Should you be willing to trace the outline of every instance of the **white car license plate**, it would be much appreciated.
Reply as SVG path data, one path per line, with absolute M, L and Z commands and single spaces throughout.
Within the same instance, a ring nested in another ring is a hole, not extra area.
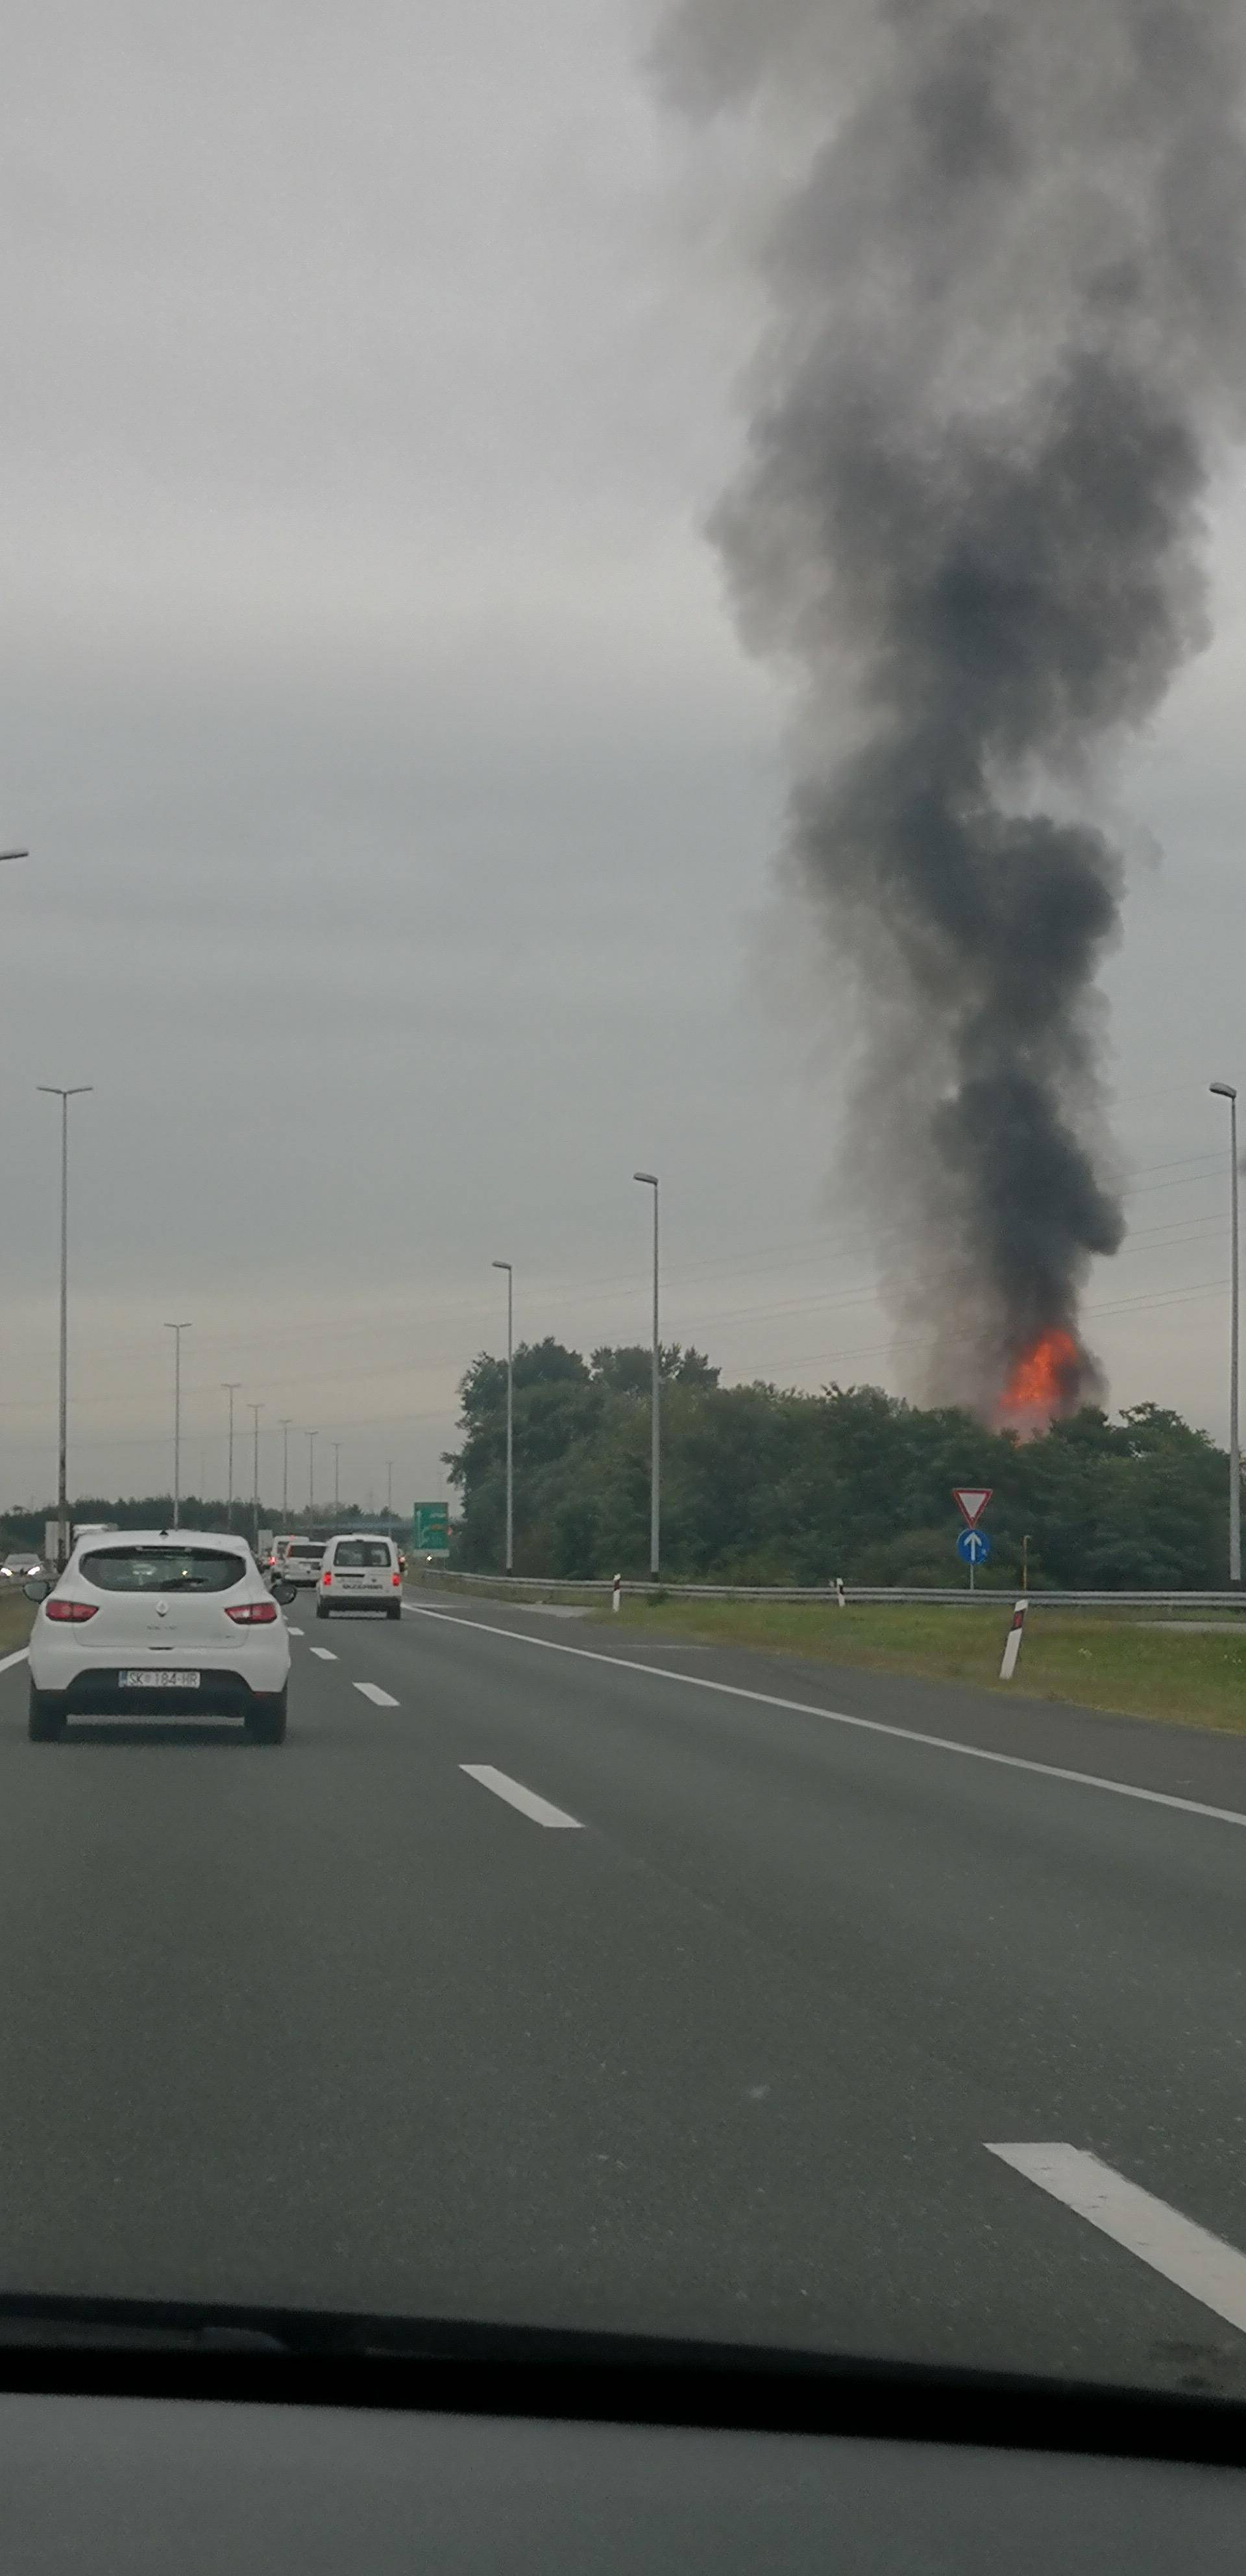
M 166 1687 L 191 1689 L 200 1687 L 201 1674 L 197 1671 L 163 1669 L 124 1669 L 119 1672 L 119 1686 L 123 1688 Z

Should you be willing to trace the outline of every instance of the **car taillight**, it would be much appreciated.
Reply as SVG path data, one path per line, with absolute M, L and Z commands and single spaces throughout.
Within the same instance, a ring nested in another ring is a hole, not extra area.
M 98 1605 L 70 1599 L 50 1598 L 45 1603 L 46 1615 L 50 1621 L 59 1623 L 82 1624 L 97 1615 Z
M 226 1605 L 226 1615 L 237 1624 L 270 1624 L 278 1618 L 277 1605 L 270 1600 L 233 1606 Z
M 395 1572 L 391 1577 L 391 1583 L 393 1588 L 400 1588 L 401 1582 L 401 1577 L 399 1573 Z
M 326 1569 L 321 1577 L 323 1586 L 327 1587 L 331 1584 L 332 1576 L 330 1569 Z

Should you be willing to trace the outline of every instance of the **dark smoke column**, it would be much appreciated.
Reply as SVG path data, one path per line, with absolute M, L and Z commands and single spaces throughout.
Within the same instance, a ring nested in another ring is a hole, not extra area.
M 1122 1213 L 1102 1174 L 1096 969 L 1118 926 L 1122 862 L 1093 817 L 1096 769 L 1160 702 L 1177 667 L 1205 638 L 1198 548 L 1208 471 L 1242 419 L 1246 255 L 1242 0 L 889 0 L 687 0 L 669 16 L 658 55 L 665 83 L 698 112 L 752 106 L 761 132 L 787 132 L 798 180 L 769 241 L 765 271 L 773 324 L 750 380 L 749 458 L 715 519 L 745 638 L 797 667 L 803 682 L 790 816 L 790 864 L 857 987 L 861 1047 L 852 1120 L 854 1179 L 870 1193 L 891 1302 L 930 1348 L 930 1392 L 1019 1420 L 1068 1409 L 1098 1384 L 1076 1313 L 1091 1257 L 1117 1249 Z

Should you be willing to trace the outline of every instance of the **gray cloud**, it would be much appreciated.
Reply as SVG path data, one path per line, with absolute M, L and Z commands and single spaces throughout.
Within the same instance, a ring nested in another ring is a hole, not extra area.
M 720 147 L 711 183 L 644 84 L 631 16 L 608 0 L 440 0 L 420 11 L 229 7 L 206 16 L 22 0 L 6 21 L 1 469 L 0 839 L 31 840 L 32 863 L 0 875 L 0 1498 L 47 1491 L 55 1468 L 55 1115 L 34 1082 L 95 1080 L 74 1129 L 73 1468 L 85 1483 L 145 1489 L 168 1473 L 169 1366 L 163 1318 L 194 1316 L 186 1347 L 189 1457 L 223 1478 L 224 1377 L 280 1415 L 342 1441 L 343 1490 L 438 1489 L 460 1368 L 500 1328 L 493 1255 L 515 1258 L 521 1328 L 589 1343 L 646 1329 L 646 1206 L 629 1173 L 652 1163 L 666 1183 L 668 1328 L 712 1345 L 732 1375 L 914 1377 L 910 1343 L 880 1312 L 858 1203 L 823 1179 L 844 1111 L 844 1054 L 777 1027 L 802 968 L 786 959 L 777 1015 L 752 964 L 779 815 L 773 690 L 737 652 L 701 522 L 737 448 L 727 385 L 749 349 L 758 300 L 733 247 L 789 153 L 784 109 L 758 150 Z M 1124 1088 L 1197 1074 L 1175 1041 L 1155 1073 L 1153 983 L 1159 954 L 1199 997 L 1199 1035 L 1230 1059 L 1240 1010 L 1221 868 L 1235 813 L 1235 703 L 1246 653 L 1226 652 L 1157 750 L 1143 799 L 1194 852 L 1180 907 L 1157 880 L 1118 976 Z M 1215 1410 L 1222 1372 L 1200 1341 L 1148 1313 L 1120 1355 L 1116 1386 Z M 1142 1250 L 1129 1278 L 1166 1288 L 1207 1272 Z M 1137 1133 L 1140 1162 L 1199 1141 L 1198 1106 L 1179 1135 Z
M 1116 1251 L 1124 1222 L 1104 1174 L 1096 976 L 1118 923 L 1122 860 L 1101 831 L 1069 809 L 1093 758 L 1151 713 L 1206 632 L 1197 554 L 1210 466 L 1226 429 L 1240 426 L 1246 225 L 1240 13 L 1181 0 L 1114 0 L 1088 24 L 1073 0 L 1037 12 L 1024 0 L 897 0 L 873 10 L 723 12 L 685 0 L 672 17 L 664 57 L 680 95 L 714 103 L 752 85 L 793 79 L 800 121 L 811 116 L 808 39 L 830 27 L 856 77 L 847 102 L 825 63 L 819 147 L 774 227 L 765 264 L 773 317 L 752 381 L 749 459 L 716 517 L 746 639 L 803 674 L 806 723 L 791 811 L 791 867 L 857 972 L 865 1030 L 853 1172 L 892 1224 L 890 1270 L 897 1308 L 932 1333 L 931 1386 L 993 1409 L 1042 1335 L 1061 1353 L 1060 1392 L 1069 1403 L 1101 1382 L 1079 1339 L 1078 1308 L 1094 1256 Z M 855 699 L 856 741 L 836 758 L 824 739 L 846 685 Z

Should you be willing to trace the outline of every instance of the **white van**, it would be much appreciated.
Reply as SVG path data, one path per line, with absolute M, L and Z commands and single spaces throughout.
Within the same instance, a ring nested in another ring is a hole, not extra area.
M 377 1534 L 350 1533 L 334 1536 L 325 1547 L 319 1579 L 316 1617 L 328 1618 L 334 1610 L 364 1610 L 382 1613 L 395 1620 L 401 1617 L 402 1574 L 396 1545 L 390 1538 Z
M 300 1586 L 313 1586 L 319 1581 L 325 1545 L 324 1539 L 291 1534 L 278 1536 L 273 1553 L 273 1570 L 280 1578 Z

